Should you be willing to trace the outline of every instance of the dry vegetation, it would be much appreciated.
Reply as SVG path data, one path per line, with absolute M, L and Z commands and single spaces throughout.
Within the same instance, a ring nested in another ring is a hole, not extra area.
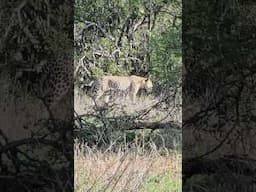
M 156 150 L 152 150 L 146 153 L 142 153 L 143 149 L 138 147 L 125 152 L 119 152 L 115 153 L 110 150 L 106 152 L 95 150 L 85 145 L 80 146 L 76 143 L 75 148 L 75 192 L 96 191 L 130 191 L 137 192 L 135 191 L 147 192 L 154 191 L 159 192 L 166 191 L 181 191 L 181 155 L 175 152 L 162 156 Z
M 77 141 L 75 148 L 75 188 L 76 192 L 85 191 L 105 191 L 156 192 L 181 191 L 181 163 L 180 159 L 181 139 L 181 99 L 175 97 L 182 94 L 177 88 L 180 87 L 182 59 L 181 38 L 181 0 L 167 1 L 163 0 L 143 1 L 108 1 L 102 0 L 96 1 L 80 0 L 75 2 L 75 12 L 74 33 L 75 45 L 74 58 L 75 96 L 74 100 L 76 125 L 75 134 Z M 104 102 L 95 103 L 88 95 L 93 92 L 93 82 L 104 75 L 126 76 L 133 75 L 144 77 L 150 77 L 153 83 L 153 91 L 150 95 L 144 94 L 143 90 L 139 91 L 140 98 L 134 103 L 118 96 L 127 94 L 128 89 L 110 96 L 111 103 L 104 104 Z
M 143 192 L 164 192 L 181 191 L 181 153 L 176 150 L 171 149 L 165 146 L 165 143 L 172 141 L 172 136 L 167 131 L 166 135 L 159 134 L 159 139 L 166 140 L 162 142 L 159 147 L 154 140 L 144 141 L 144 137 L 137 142 L 123 142 L 119 143 L 115 140 L 111 141 L 111 145 L 100 148 L 96 146 L 91 146 L 78 140 L 75 143 L 75 192 L 85 192 L 90 191 L 94 192 L 105 191 L 122 192 L 120 191 Z M 139 113 L 146 109 L 151 109 L 144 118 L 144 122 L 155 122 L 176 121 L 181 122 L 181 114 L 170 107 L 166 110 L 168 106 L 152 107 L 159 102 L 160 98 L 156 98 L 152 95 L 138 98 L 136 104 L 132 104 L 127 100 L 123 100 L 119 98 L 110 113 L 111 117 L 122 117 L 121 114 L 131 115 L 135 113 Z M 79 94 L 75 92 L 75 109 L 78 114 L 82 114 L 85 118 L 95 113 L 95 106 L 92 100 L 86 95 Z
M 120 97 L 114 100 L 114 107 L 110 110 L 112 111 L 112 115 L 120 115 L 120 113 L 124 113 L 128 115 L 134 114 L 135 113 L 139 113 L 144 110 L 150 109 L 150 110 L 147 114 L 147 118 L 153 121 L 161 121 L 165 120 L 176 121 L 180 123 L 181 123 L 182 119 L 181 114 L 181 108 L 171 107 L 169 106 L 173 106 L 180 102 L 178 96 L 176 96 L 176 98 L 172 100 L 172 103 L 169 103 L 168 106 L 163 103 L 161 103 L 161 96 L 155 97 L 151 95 L 149 95 L 145 96 L 137 97 L 136 102 L 134 105 L 129 99 L 120 98 Z M 85 94 L 78 93 L 78 92 L 79 91 L 75 90 L 74 100 L 75 110 L 78 114 L 87 114 L 95 112 L 94 110 L 95 106 L 95 104 L 91 98 Z M 158 107 L 160 103 L 161 107 Z

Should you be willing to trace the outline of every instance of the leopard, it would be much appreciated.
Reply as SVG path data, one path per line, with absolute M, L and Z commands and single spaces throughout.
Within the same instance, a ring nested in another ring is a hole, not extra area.
M 70 52 L 65 54 L 62 52 L 60 53 L 48 58 L 42 66 L 38 69 L 35 82 L 33 85 L 33 92 L 36 97 L 41 100 L 44 105 L 48 110 L 49 112 L 61 114 L 64 111 L 67 111 L 67 109 L 62 109 L 62 112 L 57 108 L 61 108 L 60 105 L 64 104 L 63 108 L 64 107 L 69 107 L 69 108 L 73 107 L 73 96 L 72 98 L 73 90 L 73 73 L 74 75 L 73 66 L 73 56 Z
M 110 75 L 106 76 L 103 76 L 99 78 L 94 82 L 93 86 L 93 90 L 94 94 L 92 96 L 94 100 L 94 101 L 98 101 L 100 98 L 104 97 L 104 102 L 108 104 L 110 96 L 117 96 L 117 95 L 125 97 L 129 96 L 130 100 L 134 103 L 136 102 L 137 93 L 142 89 L 144 89 L 149 93 L 151 93 L 153 88 L 153 84 L 150 78 L 146 77 L 136 76 L 138 75 L 124 76 L 115 76 Z

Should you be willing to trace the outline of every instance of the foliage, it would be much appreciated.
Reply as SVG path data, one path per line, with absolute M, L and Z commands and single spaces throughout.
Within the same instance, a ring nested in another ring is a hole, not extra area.
M 156 81 L 158 86 L 169 84 L 170 80 L 173 84 L 177 83 L 181 76 L 181 64 L 182 66 L 181 59 L 182 58 L 181 51 L 181 41 L 180 30 L 182 29 L 171 29 L 171 30 L 160 35 L 156 33 L 152 35 L 151 40 L 151 45 L 153 50 L 152 53 L 152 63 L 153 63 L 151 67 L 152 75 L 156 80 L 160 80 L 161 81 Z
M 133 0 L 110 1 L 102 0 L 97 1 L 87 0 L 75 0 L 75 53 L 76 58 L 81 58 L 86 55 L 84 62 L 89 64 L 86 66 L 87 71 L 91 71 L 91 74 L 83 75 L 92 79 L 105 74 L 120 75 L 137 75 L 144 76 L 151 75 L 157 89 L 162 87 L 167 84 L 173 86 L 177 84 L 181 76 L 181 0 L 153 0 L 149 1 Z M 84 74 L 81 73 L 75 77 L 78 81 L 83 78 L 77 77 Z M 78 59 L 74 65 L 79 65 Z

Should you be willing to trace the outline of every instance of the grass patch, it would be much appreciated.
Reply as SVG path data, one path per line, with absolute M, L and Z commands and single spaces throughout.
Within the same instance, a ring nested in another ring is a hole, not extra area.
M 102 191 L 106 192 L 110 191 L 115 192 L 127 191 L 140 192 L 176 192 L 181 191 L 181 155 L 173 152 L 163 156 L 156 151 L 149 151 L 142 154 L 137 152 L 142 149 L 136 148 L 132 150 L 124 152 L 113 152 L 109 150 L 106 152 L 86 147 L 81 148 L 75 147 L 75 192 L 85 192 L 89 191 L 96 192 Z
M 173 178 L 171 175 L 172 173 L 162 175 L 150 176 L 149 177 L 146 181 L 143 189 L 142 192 L 181 192 L 182 190 L 182 183 L 180 178 Z

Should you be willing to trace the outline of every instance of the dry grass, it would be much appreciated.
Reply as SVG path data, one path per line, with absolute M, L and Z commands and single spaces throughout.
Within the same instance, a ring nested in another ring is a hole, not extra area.
M 114 151 L 111 147 L 105 151 L 83 145 L 78 145 L 76 142 L 75 147 L 75 191 L 78 192 L 157 192 L 176 192 L 181 191 L 181 154 L 169 151 L 164 153 L 166 155 L 159 155 L 164 151 L 159 151 L 153 147 L 153 142 L 151 149 L 145 149 L 134 144 L 132 147 L 128 148 L 127 144 L 120 145 L 120 151 Z M 137 98 L 136 104 L 132 104 L 129 100 L 117 100 L 118 104 L 111 108 L 111 116 L 120 116 L 120 114 L 132 115 L 145 110 L 151 109 L 144 118 L 145 121 L 159 121 L 164 119 L 181 121 L 181 113 L 177 113 L 173 111 L 172 107 L 163 106 L 156 108 L 151 108 L 154 104 L 159 102 L 159 98 L 154 98 L 151 94 L 151 96 Z M 75 92 L 75 111 L 79 114 L 86 114 L 95 113 L 95 105 L 91 98 L 86 95 L 80 95 Z M 126 150 L 121 151 L 121 146 Z
M 104 152 L 92 149 L 86 146 L 79 147 L 76 144 L 75 151 L 75 192 L 82 192 L 93 191 L 91 192 L 105 191 L 122 192 L 120 191 L 144 192 L 148 191 L 152 188 L 151 185 L 158 185 L 157 189 L 153 190 L 154 191 L 166 191 L 181 191 L 181 155 L 176 153 L 171 153 L 165 156 L 160 156 L 157 151 L 153 151 L 146 153 L 140 153 L 140 149 L 137 148 L 126 152 L 119 152 L 115 153 L 110 151 Z M 169 185 L 171 181 L 172 185 Z

